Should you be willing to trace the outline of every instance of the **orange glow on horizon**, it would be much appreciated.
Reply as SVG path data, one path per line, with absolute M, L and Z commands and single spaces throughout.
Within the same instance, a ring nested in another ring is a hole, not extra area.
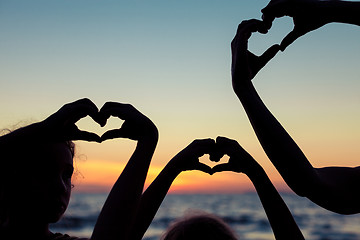
M 234 193 L 251 192 L 255 191 L 251 181 L 243 174 L 227 172 L 217 173 L 211 176 L 205 173 L 198 171 L 188 171 L 180 174 L 175 180 L 170 188 L 169 193 L 178 194 L 186 194 L 197 193 L 201 194 L 210 193 Z M 82 192 L 109 192 L 111 188 L 121 173 L 125 166 L 125 163 L 109 162 L 97 160 L 98 161 L 91 160 L 89 161 L 77 163 L 77 167 L 81 170 L 73 178 L 73 182 L 75 186 L 75 191 Z M 153 181 L 163 168 L 163 166 L 151 164 L 145 185 L 145 189 Z M 288 191 L 289 189 L 279 176 L 272 174 L 272 181 L 280 191 Z

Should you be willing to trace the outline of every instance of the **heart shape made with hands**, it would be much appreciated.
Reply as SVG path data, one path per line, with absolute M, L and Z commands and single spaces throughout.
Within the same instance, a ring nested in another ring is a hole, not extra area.
M 245 150 L 241 148 L 239 144 L 234 140 L 223 137 L 218 137 L 215 145 L 208 146 L 203 149 L 205 153 L 198 158 L 198 164 L 195 170 L 199 170 L 208 173 L 212 175 L 218 172 L 228 171 L 239 172 L 239 163 L 235 164 L 234 165 L 234 161 L 230 161 L 230 156 L 240 156 L 236 153 L 242 152 L 241 157 L 246 158 L 246 155 L 250 156 Z M 246 166 L 246 161 L 244 161 L 240 164 Z
M 202 157 L 198 158 L 199 162 L 196 169 L 211 174 L 218 172 L 228 171 L 240 173 L 240 172 L 245 173 L 257 165 L 256 161 L 252 157 L 246 150 L 241 147 L 239 143 L 235 140 L 220 136 L 215 139 L 217 140 L 212 143 L 210 139 L 206 139 L 198 141 L 200 147 L 201 151 L 197 151 L 203 154 L 209 154 L 210 161 L 217 163 L 215 165 L 211 166 L 200 161 Z
M 108 119 L 102 119 L 102 118 L 98 116 L 94 116 L 92 117 L 88 116 L 83 118 L 76 122 L 76 126 L 81 130 L 79 131 L 84 131 L 92 133 L 97 135 L 101 138 L 105 133 L 110 131 L 112 130 L 119 129 L 125 121 L 119 118 L 110 116 Z
M 228 163 L 229 159 L 229 156 L 225 154 L 220 154 L 220 152 L 214 152 L 209 154 L 207 155 L 209 156 L 205 155 L 199 158 L 199 162 L 208 166 L 212 168 L 220 164 L 223 164 Z
M 237 144 L 237 142 L 223 137 L 218 137 L 223 141 L 222 146 L 217 142 L 215 146 L 213 144 L 207 146 L 202 149 L 202 156 L 198 156 L 198 165 L 190 170 L 199 170 L 207 173 L 211 175 L 218 172 L 227 171 L 235 171 L 233 164 L 229 163 L 230 159 L 227 147 L 224 148 L 224 140 L 233 147 L 237 147 L 232 144 Z M 106 120 L 100 113 L 97 115 L 87 116 L 79 120 L 76 124 L 80 131 L 84 131 L 101 137 L 108 132 L 116 129 L 120 129 L 122 125 L 125 121 L 117 117 L 108 116 Z M 101 142 L 108 140 L 106 139 L 102 139 Z M 208 154 L 209 158 L 206 160 L 207 156 Z

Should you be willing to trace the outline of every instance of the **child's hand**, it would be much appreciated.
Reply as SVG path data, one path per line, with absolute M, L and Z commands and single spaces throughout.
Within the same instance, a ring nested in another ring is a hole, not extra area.
M 255 167 L 259 166 L 257 162 L 253 159 L 251 155 L 242 148 L 237 141 L 223 137 L 217 137 L 216 142 L 216 147 L 218 151 L 229 156 L 230 157 L 228 163 L 220 164 L 213 167 L 213 172 L 231 171 L 241 173 L 241 172 L 247 174 L 251 171 L 255 169 Z
M 179 172 L 183 171 L 192 170 L 199 170 L 207 173 L 212 174 L 212 168 L 203 163 L 199 162 L 199 158 L 205 154 L 210 154 L 214 151 L 215 147 L 215 140 L 211 139 L 196 139 L 184 149 L 175 156 L 169 163 L 173 169 L 179 171 Z
M 122 126 L 118 129 L 110 130 L 105 133 L 101 136 L 101 141 L 104 141 L 108 139 L 119 138 L 128 138 L 134 140 L 153 139 L 157 140 L 158 136 L 158 131 L 156 127 L 151 120 L 144 115 L 131 105 L 130 104 L 126 104 L 111 102 L 107 102 L 101 109 L 99 113 L 101 121 L 104 125 L 110 116 L 114 116 L 119 118 L 125 121 Z
M 62 107 L 56 112 L 43 121 L 39 123 L 41 127 L 40 130 L 44 132 L 38 134 L 40 135 L 49 135 L 49 138 L 54 138 L 64 140 L 78 140 L 93 141 L 100 142 L 100 138 L 97 134 L 81 130 L 79 130 L 75 123 L 84 117 L 89 116 L 94 119 L 94 121 L 99 123 L 98 114 L 98 110 L 95 104 L 91 100 L 84 98 L 71 103 L 66 104 Z

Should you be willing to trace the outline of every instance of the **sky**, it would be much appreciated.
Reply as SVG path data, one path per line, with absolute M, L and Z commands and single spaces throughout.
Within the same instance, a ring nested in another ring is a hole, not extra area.
M 0 0 L 0 128 L 14 128 L 42 120 L 59 109 L 64 104 L 86 97 L 90 99 L 100 108 L 107 101 L 130 103 L 152 120 L 159 129 L 160 139 L 149 170 L 147 184 L 151 182 L 171 158 L 195 139 L 224 136 L 237 140 L 263 167 L 279 190 L 289 190 L 263 151 L 240 103 L 232 90 L 230 70 L 231 60 L 230 43 L 240 22 L 252 18 L 261 19 L 261 10 L 269 1 L 257 0 L 144 0 L 122 1 L 106 0 L 102 1 L 86 0 Z M 360 71 L 358 59 L 360 55 L 360 32 L 358 27 L 344 24 L 331 24 L 300 38 L 283 52 L 279 53 L 252 81 L 265 103 L 298 144 L 315 167 L 332 166 L 359 166 L 360 112 Z M 108 191 L 119 175 L 137 144 L 128 139 L 115 139 L 100 144 L 77 141 L 75 191 Z M 170 189 L 174 193 L 208 192 L 215 193 L 253 191 L 251 183 L 244 175 L 232 173 L 219 173 L 212 176 L 194 171 L 181 174 Z M 259 55 L 274 43 L 278 43 L 293 27 L 291 19 L 286 17 L 275 21 L 272 28 L 267 35 L 255 34 L 250 38 L 249 49 Z M 105 128 L 100 128 L 89 117 L 78 121 L 79 128 L 101 134 L 109 129 L 118 128 L 122 122 L 118 119 L 110 119 Z M 206 154 L 201 161 L 212 166 Z

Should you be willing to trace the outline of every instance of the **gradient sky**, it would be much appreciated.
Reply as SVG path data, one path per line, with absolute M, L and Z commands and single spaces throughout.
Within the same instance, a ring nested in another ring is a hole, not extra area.
M 261 17 L 260 11 L 269 1 L 257 0 L 181 0 L 143 0 L 123 1 L 65 0 L 61 1 L 35 0 L 0 0 L 0 107 L 1 111 L 0 128 L 8 128 L 42 120 L 57 110 L 64 104 L 85 97 L 90 98 L 99 108 L 107 101 L 129 102 L 154 121 L 160 132 L 160 140 L 150 169 L 148 182 L 152 180 L 170 158 L 197 138 L 215 138 L 219 135 L 235 139 L 261 164 L 279 189 L 286 189 L 281 178 L 265 155 L 251 127 L 243 109 L 231 88 L 230 67 L 231 62 L 230 43 L 236 31 L 237 26 L 242 20 Z M 359 78 L 360 34 L 359 27 L 341 24 L 330 24 L 299 39 L 284 52 L 277 55 L 254 79 L 255 85 L 266 104 L 298 143 L 315 167 L 334 165 L 349 166 L 359 166 L 360 114 L 360 83 Z M 107 189 L 112 185 L 126 163 L 136 144 L 130 140 L 119 139 L 100 144 L 78 142 L 76 164 L 79 171 L 75 180 L 76 189 L 93 191 Z M 246 177 L 238 174 L 224 173 L 208 176 L 200 171 L 181 174 L 172 187 L 172 192 L 229 192 L 252 190 L 251 184 Z M 276 20 L 268 35 L 254 34 L 250 40 L 250 49 L 258 55 L 274 43 L 279 43 L 293 26 L 290 17 Z M 108 129 L 118 127 L 122 122 L 113 118 L 104 130 L 88 119 L 83 119 L 77 124 L 81 128 L 101 134 Z M 206 155 L 201 161 L 209 163 Z

